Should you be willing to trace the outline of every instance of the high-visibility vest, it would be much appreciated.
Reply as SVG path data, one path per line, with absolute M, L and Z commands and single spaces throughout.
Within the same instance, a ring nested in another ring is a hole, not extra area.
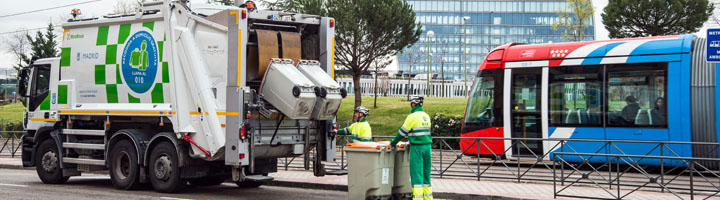
M 407 137 L 411 145 L 412 144 L 428 144 L 432 143 L 431 130 L 431 120 L 428 114 L 425 113 L 422 107 L 415 107 L 408 116 L 400 129 L 391 143 L 395 144 L 403 138 Z
M 370 125 L 364 117 L 363 119 L 358 122 L 356 122 L 352 124 L 348 127 L 341 129 L 338 130 L 338 135 L 350 135 L 354 143 L 355 142 L 372 142 L 372 133 Z

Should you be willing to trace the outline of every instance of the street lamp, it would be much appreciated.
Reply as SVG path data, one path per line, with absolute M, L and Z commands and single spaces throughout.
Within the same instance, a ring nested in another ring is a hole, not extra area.
M 463 24 L 464 38 L 463 43 L 464 41 L 464 52 L 463 50 L 464 56 L 464 91 L 466 98 L 468 94 L 467 77 L 467 32 L 466 25 L 467 21 L 471 18 L 468 16 L 464 16 L 463 19 Z
M 427 61 L 427 67 L 426 72 L 427 70 L 427 75 L 426 80 L 427 78 L 426 96 L 430 97 L 430 72 L 431 64 L 430 41 L 430 37 L 431 39 L 434 35 L 434 32 L 431 30 L 426 33 L 427 39 L 426 37 L 427 43 L 427 54 L 428 52 Z

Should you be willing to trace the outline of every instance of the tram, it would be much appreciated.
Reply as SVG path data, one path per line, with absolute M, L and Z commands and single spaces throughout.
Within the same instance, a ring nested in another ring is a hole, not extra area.
M 598 140 L 630 140 L 696 142 L 718 142 L 720 119 L 717 115 L 720 103 L 718 71 L 715 64 L 706 62 L 705 57 L 707 41 L 694 35 L 667 36 L 564 43 L 530 44 L 512 43 L 497 47 L 489 53 L 481 64 L 468 99 L 463 124 L 461 137 L 514 138 L 556 138 L 587 139 L 599 141 L 572 141 L 561 147 L 557 141 L 528 140 L 514 143 L 509 140 L 482 140 L 481 144 L 474 139 L 461 139 L 460 146 L 465 154 L 509 158 L 522 156 L 547 155 L 550 160 L 554 152 L 643 155 L 660 155 L 664 149 L 665 156 L 694 157 L 717 157 L 717 151 L 706 145 L 672 144 L 665 148 L 655 148 L 658 143 L 637 143 L 621 142 L 610 145 Z M 636 159 L 643 165 L 660 165 L 660 159 Z M 564 161 L 582 162 L 589 157 L 563 156 Z M 586 161 L 602 163 L 607 162 L 609 157 L 593 156 Z M 665 165 L 681 165 L 681 160 L 662 160 Z

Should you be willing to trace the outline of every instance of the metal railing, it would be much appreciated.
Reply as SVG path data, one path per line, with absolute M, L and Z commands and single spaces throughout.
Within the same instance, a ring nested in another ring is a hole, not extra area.
M 594 198 L 601 199 L 618 199 L 631 198 L 631 195 L 641 195 L 638 191 L 669 193 L 680 199 L 700 197 L 706 199 L 716 197 L 720 194 L 720 143 L 655 141 L 625 140 L 572 139 L 508 138 L 455 137 L 433 137 L 434 141 L 432 175 L 444 178 L 449 178 L 485 180 L 510 180 L 516 182 L 552 183 L 554 197 Z M 326 169 L 331 170 L 344 170 L 347 166 L 345 160 L 344 147 L 348 138 L 339 138 L 338 147 L 338 157 L 334 163 Z M 712 147 L 705 157 L 690 157 L 682 156 L 681 149 L 689 147 L 708 146 Z M 294 157 L 278 163 L 287 170 L 300 168 L 293 164 Z M 465 149 L 461 149 L 455 144 L 460 139 L 473 142 Z M 587 193 L 571 191 L 575 189 L 583 189 L 594 188 L 603 192 Z M 501 152 L 496 148 L 491 148 L 488 143 L 499 141 L 504 144 Z M 549 146 L 548 151 L 539 150 L 529 147 L 539 143 Z M 388 140 L 392 136 L 374 136 L 375 140 Z M 645 165 L 652 161 L 660 165 Z M 587 144 L 593 144 L 594 148 L 589 148 Z M 584 151 L 577 151 L 580 146 Z M 512 156 L 505 158 L 511 152 Z M 487 154 L 480 154 L 481 150 Z
M 22 141 L 21 138 L 25 132 L 23 131 L 0 131 L 0 144 L 1 142 L 0 151 L 0 155 L 7 156 L 5 155 L 10 155 L 11 157 L 15 157 L 15 156 L 22 145 Z

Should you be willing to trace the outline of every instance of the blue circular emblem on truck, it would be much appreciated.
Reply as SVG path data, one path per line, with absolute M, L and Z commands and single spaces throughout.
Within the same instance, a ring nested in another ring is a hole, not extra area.
M 158 50 L 157 45 L 151 34 L 146 31 L 139 31 L 130 37 L 126 42 L 122 55 L 121 67 L 123 76 L 125 82 L 131 90 L 137 93 L 146 93 L 153 85 L 156 77 L 158 66 Z

